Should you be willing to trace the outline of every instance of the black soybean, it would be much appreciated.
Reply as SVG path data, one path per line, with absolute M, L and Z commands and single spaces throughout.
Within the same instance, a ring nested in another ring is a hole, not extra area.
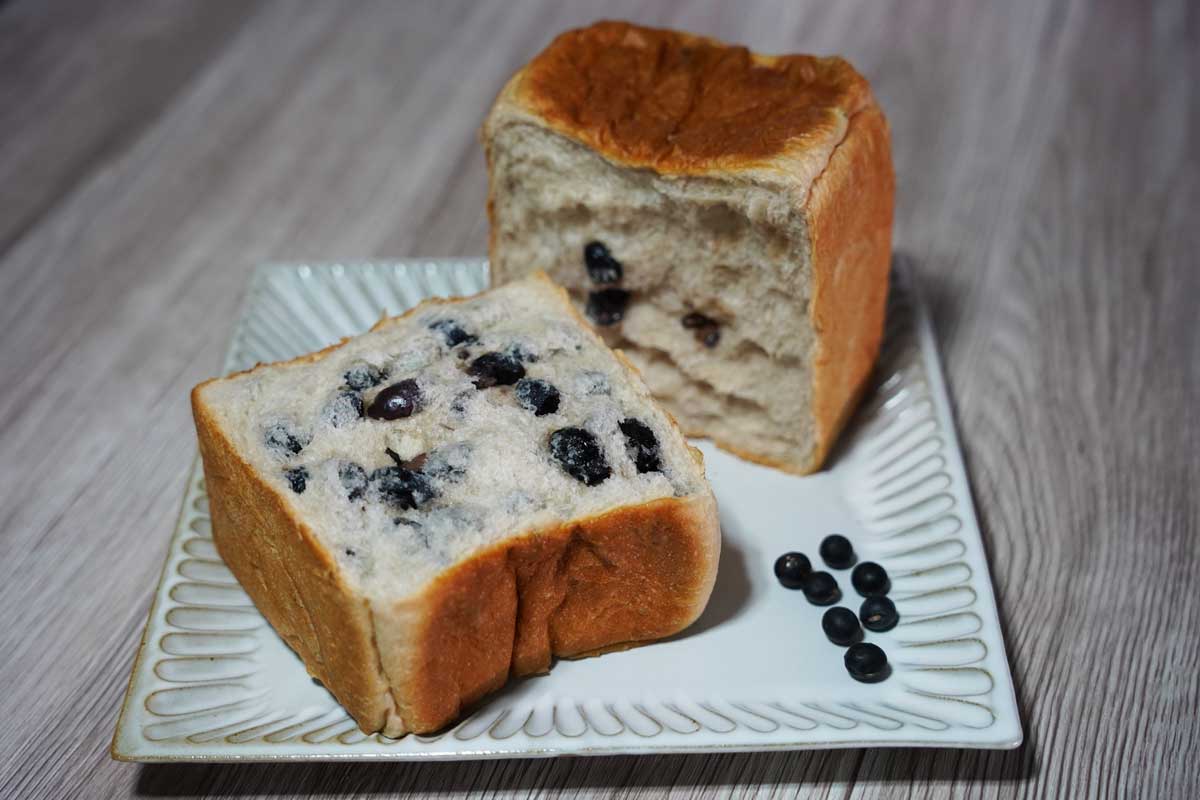
M 492 351 L 484 353 L 472 361 L 466 372 L 475 379 L 473 383 L 477 389 L 485 389 L 500 385 L 512 385 L 525 376 L 525 369 L 521 362 L 510 354 Z
M 406 379 L 389 386 L 379 392 L 366 410 L 367 415 L 373 419 L 386 420 L 393 420 L 408 417 L 419 410 L 422 400 L 422 394 L 418 385 L 414 379 Z
M 861 682 L 868 683 L 878 682 L 887 678 L 890 673 L 886 653 L 875 644 L 859 642 L 851 645 L 847 650 L 844 656 L 844 664 L 851 677 Z
M 383 500 L 391 506 L 404 510 L 416 509 L 436 497 L 437 493 L 426 476 L 421 473 L 399 466 L 377 468 L 370 476 L 370 481 Z
M 589 293 L 586 305 L 586 314 L 599 326 L 609 326 L 617 324 L 623 319 L 629 299 L 629 292 L 621 289 L 606 289 Z
M 822 628 L 828 639 L 833 643 L 840 646 L 848 646 L 860 640 L 862 636 L 862 631 L 858 619 L 852 610 L 841 606 L 837 606 L 826 611 L 822 618 Z
M 515 394 L 520 406 L 532 412 L 536 416 L 542 416 L 557 412 L 560 404 L 560 393 L 553 385 L 546 381 L 540 379 L 522 378 L 515 385 Z
M 894 604 L 887 596 L 872 596 L 865 599 L 861 605 L 859 615 L 864 627 L 874 632 L 885 632 L 890 630 L 898 624 L 899 616 Z
M 830 573 L 822 571 L 811 572 L 804 582 L 803 589 L 807 600 L 812 604 L 822 606 L 835 604 L 840 598 L 841 593 L 837 582 Z
M 791 589 L 803 589 L 804 580 L 812 572 L 811 563 L 807 556 L 798 552 L 789 552 L 782 555 L 775 561 L 774 568 L 775 576 L 784 587 Z
M 613 258 L 607 247 L 599 241 L 591 241 L 584 246 L 584 261 L 589 276 L 593 282 L 603 285 L 617 283 L 623 278 L 623 268 L 620 262 Z
M 365 361 L 359 361 L 352 364 L 348 370 L 344 373 L 343 378 L 347 386 L 351 389 L 362 391 L 376 386 L 386 379 L 385 371 Z
M 429 324 L 429 329 L 440 333 L 448 346 L 453 348 L 461 344 L 468 344 L 477 341 L 477 337 L 469 333 L 453 320 L 449 319 L 439 319 Z
M 299 454 L 311 439 L 297 430 L 288 422 L 277 422 L 268 426 L 264 433 L 264 442 L 266 446 L 278 455 L 287 456 Z
M 569 427 L 554 431 L 549 438 L 549 444 L 551 455 L 561 468 L 574 478 L 588 486 L 594 486 L 601 483 L 612 474 L 600 446 L 594 435 L 581 428 Z
M 718 344 L 720 339 L 720 323 L 713 319 L 699 312 L 690 312 L 681 319 L 682 326 L 686 329 L 692 330 L 696 339 L 707 347 L 712 348 Z
M 291 469 L 285 470 L 284 474 L 290 485 L 291 490 L 297 494 L 301 494 L 305 491 L 309 475 L 308 470 L 304 467 L 298 467 Z
M 887 594 L 890 589 L 890 582 L 887 572 L 877 562 L 860 562 L 854 569 L 851 575 L 851 581 L 856 591 L 864 597 L 883 595 Z
M 855 563 L 856 557 L 851 543 L 845 536 L 834 534 L 824 538 L 819 547 L 819 553 L 827 565 L 835 569 L 847 569 Z
M 653 431 L 646 425 L 636 418 L 626 418 L 619 423 L 620 429 L 624 435 L 628 454 L 635 464 L 638 473 L 656 472 L 661 470 L 659 443 Z

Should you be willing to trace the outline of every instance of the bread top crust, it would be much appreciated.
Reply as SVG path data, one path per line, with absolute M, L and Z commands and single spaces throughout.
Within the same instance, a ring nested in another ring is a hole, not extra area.
M 701 36 L 604 20 L 589 27 L 563 33 L 516 75 L 502 93 L 493 113 L 519 110 L 558 132 L 591 147 L 613 162 L 672 175 L 702 175 L 749 170 L 786 170 L 806 184 L 821 170 L 834 146 L 844 137 L 849 117 L 874 102 L 867 81 L 842 58 L 801 55 L 767 56 Z M 796 162 L 816 162 L 797 174 Z

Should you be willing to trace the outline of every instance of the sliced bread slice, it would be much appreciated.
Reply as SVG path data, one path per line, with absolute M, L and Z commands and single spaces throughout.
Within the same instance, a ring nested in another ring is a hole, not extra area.
M 456 720 L 464 708 L 516 676 L 548 670 L 553 656 L 579 656 L 674 634 L 697 618 L 711 593 L 719 552 L 717 512 L 698 451 L 690 448 L 670 417 L 655 404 L 641 378 L 580 319 L 561 290 L 539 275 L 472 298 L 424 303 L 401 317 L 382 320 L 372 331 L 311 355 L 202 383 L 191 394 L 217 549 L 261 612 L 367 733 L 430 732 Z

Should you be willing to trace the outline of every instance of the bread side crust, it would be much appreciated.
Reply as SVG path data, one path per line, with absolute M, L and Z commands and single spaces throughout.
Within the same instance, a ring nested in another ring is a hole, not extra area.
M 476 702 L 514 677 L 549 671 L 553 658 L 596 654 L 668 636 L 686 628 L 704 611 L 715 580 L 721 542 L 714 498 L 710 494 L 681 498 L 665 498 L 507 539 L 442 573 L 421 595 L 375 611 L 380 630 L 404 630 L 408 620 L 421 619 L 411 641 L 380 637 L 383 661 L 398 667 L 387 671 L 403 689 L 403 718 L 408 730 L 432 733 L 457 719 Z
M 374 628 L 368 603 L 348 586 L 334 558 L 286 504 L 277 489 L 266 483 L 253 467 L 240 456 L 205 402 L 202 383 L 192 391 L 192 404 L 209 499 L 213 541 L 221 557 L 262 614 L 303 661 L 309 673 L 321 681 L 365 730 L 377 730 L 395 722 L 395 702 L 376 649 Z
M 289 506 L 282 491 L 263 480 L 224 434 L 204 396 L 205 386 L 228 378 L 216 378 L 193 388 L 192 404 L 209 497 L 214 539 L 218 552 L 262 614 L 368 734 L 379 731 L 391 737 L 438 730 L 456 719 L 462 710 L 503 685 L 510 677 L 547 671 L 552 658 L 587 655 L 668 636 L 685 628 L 702 613 L 714 585 L 720 550 L 720 531 L 715 499 L 710 491 L 684 498 L 663 498 L 532 532 L 520 531 L 451 567 L 418 594 L 387 604 L 372 603 L 350 587 L 333 557 Z M 433 298 L 396 317 L 383 317 L 371 330 L 390 325 L 431 306 L 456 303 L 468 298 Z M 239 375 L 282 364 L 314 362 L 342 346 L 346 339 L 325 349 L 277 364 L 259 364 Z M 533 276 L 554 289 L 558 300 L 576 320 L 583 320 L 565 292 L 541 272 Z M 618 350 L 617 358 L 636 375 L 640 374 Z M 689 446 L 693 458 L 703 469 L 703 455 Z M 603 343 L 588 324 L 586 334 Z
M 889 282 L 894 194 L 894 183 L 888 126 L 882 111 L 874 104 L 852 117 L 845 140 L 836 148 L 825 171 L 815 182 L 805 208 L 810 235 L 813 290 L 809 314 L 816 336 L 813 366 L 813 413 L 817 441 L 809 463 L 789 469 L 802 475 L 820 468 L 866 387 L 881 344 Z

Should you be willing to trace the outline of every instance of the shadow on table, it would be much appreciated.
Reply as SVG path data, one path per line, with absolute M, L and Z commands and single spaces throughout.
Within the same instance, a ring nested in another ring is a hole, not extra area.
M 404 764 L 341 764 L 143 765 L 137 784 L 137 796 L 160 797 L 199 795 L 217 797 L 315 795 L 341 796 L 420 792 L 461 795 L 503 791 L 573 790 L 645 787 L 657 790 L 753 785 L 766 788 L 799 785 L 811 788 L 834 785 L 899 784 L 934 782 L 1010 782 L 1027 780 L 1037 774 L 1036 742 L 1030 741 L 1013 751 L 922 749 L 840 750 L 710 755 L 625 756 Z

